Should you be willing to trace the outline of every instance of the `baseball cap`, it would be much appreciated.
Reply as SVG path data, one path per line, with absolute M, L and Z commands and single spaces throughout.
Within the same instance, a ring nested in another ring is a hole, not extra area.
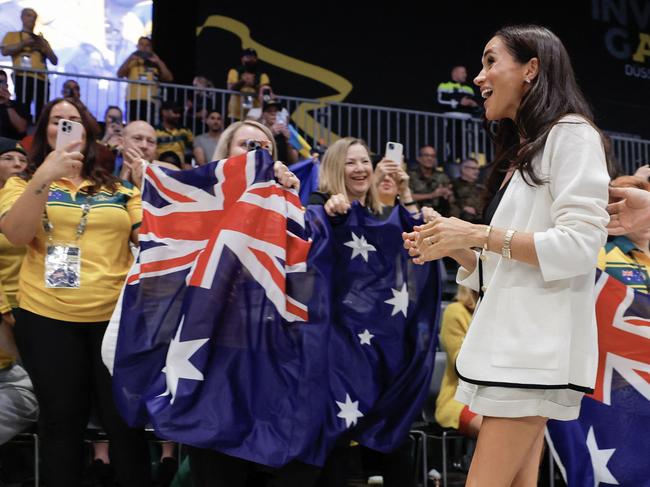
M 8 138 L 4 137 L 0 137 L 0 155 L 9 152 L 14 151 L 24 154 L 22 155 L 27 155 L 25 150 L 18 141 Z

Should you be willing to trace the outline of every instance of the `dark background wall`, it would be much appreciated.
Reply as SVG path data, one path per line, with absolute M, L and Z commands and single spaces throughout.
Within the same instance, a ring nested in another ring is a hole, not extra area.
M 438 83 L 448 79 L 453 64 L 465 64 L 472 77 L 478 72 L 483 47 L 494 31 L 507 23 L 532 22 L 546 25 L 562 38 L 572 57 L 579 81 L 595 109 L 598 123 L 605 129 L 650 137 L 650 0 L 582 0 L 559 2 L 425 2 L 393 2 L 392 7 L 373 4 L 312 2 L 256 4 L 234 1 L 184 0 L 180 2 L 163 0 L 154 3 L 154 41 L 158 53 L 167 61 L 180 83 L 189 83 L 195 73 L 210 77 L 217 87 L 225 87 L 227 69 L 238 64 L 241 42 L 238 37 L 222 29 L 207 28 L 197 38 L 195 29 L 213 14 L 234 18 L 249 27 L 253 40 L 276 51 L 330 70 L 348 79 L 354 85 L 347 102 L 436 111 L 435 90 Z M 330 87 L 271 65 L 265 65 L 274 88 L 279 94 L 309 97 L 325 96 L 334 93 Z M 644 32 L 648 40 L 640 62 L 632 60 Z

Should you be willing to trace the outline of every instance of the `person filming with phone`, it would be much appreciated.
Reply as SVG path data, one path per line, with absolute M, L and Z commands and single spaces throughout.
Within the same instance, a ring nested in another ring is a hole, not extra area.
M 149 457 L 144 431 L 129 428 L 119 415 L 113 400 L 111 378 L 101 359 L 101 341 L 133 258 L 129 244 L 138 242 L 137 232 L 141 221 L 141 197 L 138 189 L 114 176 L 97 161 L 93 134 L 87 115 L 73 98 L 58 98 L 46 105 L 37 123 L 26 169 L 21 175 L 9 178 L 0 194 L 0 230 L 13 245 L 24 245 L 28 248 L 20 271 L 14 335 L 24 366 L 32 380 L 40 409 L 39 430 L 43 452 L 42 459 L 45 481 L 49 487 L 74 487 L 80 485 L 84 458 L 84 434 L 92 405 L 111 444 L 110 458 L 120 486 L 150 486 Z
M 166 65 L 153 50 L 153 45 L 151 39 L 147 37 L 140 37 L 137 44 L 137 49 L 121 65 L 117 72 L 118 77 L 126 78 L 130 81 L 127 93 L 127 121 L 144 120 L 151 121 L 155 113 L 154 99 L 158 96 L 158 87 L 151 84 L 160 81 L 173 81 L 173 75 Z M 142 81 L 148 84 L 133 83 L 134 81 Z
M 34 30 L 38 16 L 35 10 L 30 8 L 24 8 L 21 13 L 22 30 L 15 32 L 8 32 L 3 38 L 0 51 L 3 56 L 11 56 L 13 65 L 16 69 L 14 80 L 15 89 L 18 101 L 30 107 L 32 102 L 35 101 L 35 113 L 37 118 L 43 106 L 49 97 L 49 82 L 45 73 L 29 72 L 24 69 L 47 70 L 46 61 L 50 61 L 54 65 L 58 65 L 58 58 L 47 41 L 42 34 L 36 34 Z
M 289 165 L 296 163 L 299 159 L 299 152 L 291 145 L 290 138 L 290 133 L 288 125 L 288 113 L 284 110 L 280 101 L 271 97 L 269 100 L 264 102 L 260 122 L 268 128 L 269 128 L 274 137 L 277 147 L 278 160 L 282 161 Z
M 8 88 L 8 80 L 6 72 L 0 69 L 0 136 L 16 140 L 21 139 L 26 133 L 30 117 L 28 108 L 24 105 L 15 100 L 11 100 L 11 94 Z

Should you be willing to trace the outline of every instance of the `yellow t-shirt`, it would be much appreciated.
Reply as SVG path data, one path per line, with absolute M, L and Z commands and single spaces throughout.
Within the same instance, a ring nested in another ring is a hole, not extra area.
M 440 390 L 436 402 L 435 419 L 442 427 L 458 429 L 460 414 L 465 405 L 454 399 L 458 382 L 458 377 L 455 370 L 455 363 L 463 341 L 467 333 L 472 317 L 468 309 L 462 304 L 457 301 L 448 305 L 443 314 L 440 336 L 441 343 L 447 354 L 447 363 Z
M 34 50 L 30 47 L 25 47 L 22 51 L 12 56 L 12 62 L 13 66 L 37 69 L 46 69 L 45 59 L 40 51 Z M 28 38 L 29 34 L 21 31 L 7 32 L 2 41 L 2 46 L 17 44 Z M 28 75 L 45 81 L 45 74 L 30 73 Z
M 182 163 L 186 160 L 185 154 L 192 151 L 194 137 L 192 131 L 184 127 L 168 130 L 163 127 L 156 128 L 157 146 L 157 157 L 159 157 L 165 152 L 171 151 L 177 155 Z
M 145 60 L 137 56 L 129 65 L 128 79 L 132 81 L 141 81 L 158 82 L 160 72 L 158 66 L 149 66 L 145 65 Z M 129 83 L 129 87 L 127 93 L 127 101 L 144 100 L 154 101 L 154 98 L 158 96 L 159 90 L 156 85 Z
M 17 307 L 17 302 L 16 297 L 18 289 L 18 277 L 20 269 L 26 250 L 25 246 L 15 246 L 10 243 L 2 233 L 0 235 L 0 313 L 5 313 Z
M 133 259 L 129 246 L 131 231 L 140 225 L 142 217 L 140 191 L 125 181 L 118 185 L 114 193 L 104 188 L 91 198 L 82 190 L 93 184 L 86 179 L 78 188 L 65 178 L 51 184 L 47 205 L 47 215 L 53 227 L 52 234 L 53 241 L 74 243 L 77 229 L 82 215 L 81 204 L 89 200 L 91 206 L 85 231 L 78 241 L 81 262 L 80 285 L 79 289 L 61 288 L 46 288 L 44 282 L 45 266 L 44 261 L 48 237 L 41 225 L 34 239 L 27 247 L 27 252 L 20 272 L 19 283 L 19 307 L 39 315 L 58 320 L 73 322 L 97 322 L 109 320 Z M 28 182 L 16 176 L 9 179 L 0 193 L 0 215 L 6 213 L 25 190 Z
M 600 250 L 598 258 L 598 268 L 604 271 L 626 285 L 638 291 L 646 294 L 650 293 L 650 259 L 642 250 L 638 249 L 634 243 L 625 236 L 620 236 L 607 243 L 605 247 Z
M 243 86 L 239 91 L 243 93 L 247 93 L 251 94 L 254 108 L 259 108 L 260 104 L 257 95 L 258 90 L 260 86 L 269 85 L 270 83 L 270 79 L 266 73 L 260 74 L 259 83 L 257 87 Z M 242 119 L 242 103 L 241 96 L 237 95 L 231 95 L 228 107 L 228 116 L 240 120 Z M 240 79 L 239 71 L 233 68 L 229 70 L 227 77 L 227 83 L 232 84 L 237 83 Z

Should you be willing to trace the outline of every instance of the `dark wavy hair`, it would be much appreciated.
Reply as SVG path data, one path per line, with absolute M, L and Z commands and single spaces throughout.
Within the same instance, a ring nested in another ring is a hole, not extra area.
M 84 158 L 81 175 L 94 183 L 86 190 L 90 193 L 97 193 L 102 186 L 114 192 L 119 179 L 112 174 L 108 170 L 97 163 L 95 147 L 96 142 L 92 127 L 87 110 L 82 107 L 79 102 L 71 98 L 56 98 L 44 106 L 37 121 L 34 133 L 31 148 L 28 153 L 28 164 L 25 173 L 29 180 L 48 155 L 54 148 L 50 147 L 47 138 L 47 129 L 52 109 L 58 104 L 65 101 L 74 106 L 79 112 L 86 134 L 86 142 L 82 151 Z
M 535 170 L 532 165 L 533 158 L 544 146 L 551 128 L 565 115 L 574 114 L 582 117 L 599 131 L 605 150 L 608 168 L 611 173 L 614 166 L 608 142 L 593 122 L 593 113 L 576 81 L 569 55 L 561 40 L 547 28 L 536 25 L 515 25 L 504 27 L 493 35 L 500 38 L 508 51 L 518 63 L 524 64 L 536 57 L 539 61 L 538 75 L 531 82 L 530 89 L 524 94 L 514 120 L 506 119 L 493 122 L 486 121 L 486 127 L 495 145 L 495 157 L 492 170 L 487 182 L 487 201 L 497 191 L 509 167 L 514 165 L 520 172 L 524 180 L 530 185 L 538 186 L 546 182 Z

